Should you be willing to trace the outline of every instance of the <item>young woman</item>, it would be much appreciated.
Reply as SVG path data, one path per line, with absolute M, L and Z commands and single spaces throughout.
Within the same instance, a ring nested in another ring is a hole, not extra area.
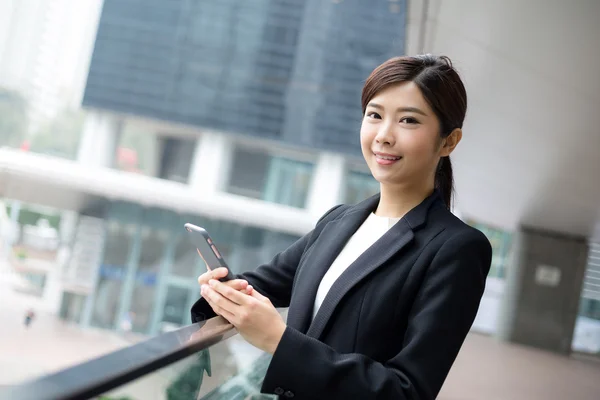
M 362 93 L 363 120 L 360 133 L 362 152 L 372 174 L 380 183 L 381 193 L 356 205 L 337 205 L 320 219 L 313 230 L 267 264 L 226 283 L 216 281 L 227 274 L 223 268 L 200 275 L 202 297 L 192 308 L 192 319 L 196 322 L 218 314 L 230 321 L 247 341 L 273 355 L 261 391 L 298 399 L 435 399 L 477 314 L 491 260 L 491 246 L 483 234 L 463 223 L 450 212 L 453 184 L 452 169 L 449 157 L 462 138 L 462 127 L 467 105 L 465 88 L 448 57 L 425 56 L 392 58 L 374 70 L 367 80 Z M 287 325 L 274 307 L 289 307 Z

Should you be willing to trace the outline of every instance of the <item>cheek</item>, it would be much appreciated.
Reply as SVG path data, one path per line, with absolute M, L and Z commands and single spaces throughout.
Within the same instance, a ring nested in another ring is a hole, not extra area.
M 370 152 L 373 141 L 377 134 L 377 131 L 372 127 L 367 124 L 363 123 L 361 126 L 360 135 L 360 139 L 361 145 L 363 152 L 366 150 Z
M 401 143 L 400 142 L 401 147 L 413 154 L 421 157 L 419 158 L 427 158 L 432 157 L 436 154 L 437 143 L 435 135 L 431 135 L 429 132 L 421 131 L 411 131 L 409 134 L 401 135 L 400 139 Z

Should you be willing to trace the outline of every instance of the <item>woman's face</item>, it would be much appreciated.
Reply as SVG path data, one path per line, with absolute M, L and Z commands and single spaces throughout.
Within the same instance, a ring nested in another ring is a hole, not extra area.
M 404 82 L 384 89 L 371 99 L 366 108 L 361 127 L 361 144 L 363 155 L 374 177 L 383 185 L 404 185 L 412 186 L 433 185 L 436 167 L 442 154 L 442 141 L 439 130 L 440 122 L 424 98 L 419 88 L 412 82 Z

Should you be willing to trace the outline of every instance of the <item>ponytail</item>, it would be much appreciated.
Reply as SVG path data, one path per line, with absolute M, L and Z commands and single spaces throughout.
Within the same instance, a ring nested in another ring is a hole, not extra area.
M 454 188 L 453 189 L 454 184 L 452 166 L 449 155 L 448 157 L 443 157 L 440 159 L 435 177 L 435 188 L 440 191 L 444 202 L 448 210 L 452 209 L 451 208 L 451 204 L 453 192 Z

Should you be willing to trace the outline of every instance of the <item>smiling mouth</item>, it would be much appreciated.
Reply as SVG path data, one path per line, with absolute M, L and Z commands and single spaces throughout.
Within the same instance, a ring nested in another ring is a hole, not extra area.
M 396 161 L 401 159 L 403 157 L 397 156 L 387 156 L 379 155 L 375 153 L 373 153 L 376 158 L 378 159 L 392 161 Z

